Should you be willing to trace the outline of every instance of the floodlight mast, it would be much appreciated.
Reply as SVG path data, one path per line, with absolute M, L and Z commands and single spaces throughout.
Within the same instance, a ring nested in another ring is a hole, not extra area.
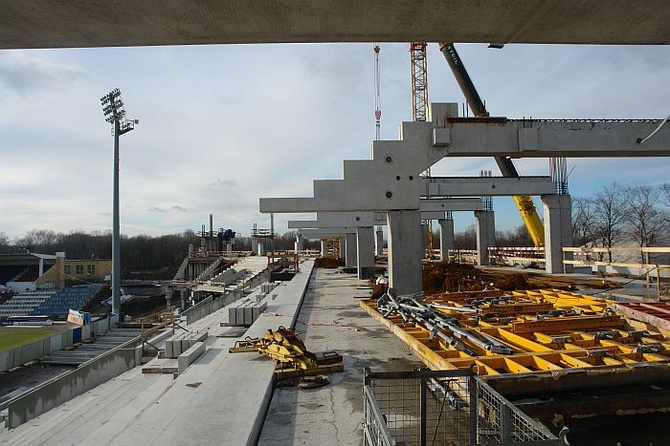
M 119 137 L 124 134 L 134 129 L 134 125 L 140 121 L 126 119 L 120 90 L 117 88 L 100 98 L 101 103 L 106 122 L 114 125 L 114 167 L 113 190 L 113 224 L 112 257 L 112 313 L 118 316 L 120 323 L 122 318 L 120 306 L 121 295 L 120 288 L 121 281 L 120 252 L 120 226 L 119 203 Z

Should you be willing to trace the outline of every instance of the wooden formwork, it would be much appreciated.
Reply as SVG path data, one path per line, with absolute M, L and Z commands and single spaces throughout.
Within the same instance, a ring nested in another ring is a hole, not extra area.
M 558 392 L 583 388 L 623 385 L 670 379 L 670 339 L 667 332 L 650 324 L 629 319 L 616 312 L 615 301 L 557 290 L 528 290 L 503 294 L 499 300 L 494 297 L 474 297 L 465 293 L 447 293 L 422 299 L 423 304 L 458 321 L 459 326 L 483 340 L 493 340 L 508 347 L 511 354 L 495 353 L 459 337 L 460 344 L 446 342 L 432 330 L 394 314 L 384 316 L 377 310 L 377 302 L 372 299 L 362 301 L 360 305 L 407 344 L 410 348 L 431 370 L 472 369 L 506 395 L 520 395 L 535 392 Z M 453 332 L 445 331 L 446 337 L 454 336 Z

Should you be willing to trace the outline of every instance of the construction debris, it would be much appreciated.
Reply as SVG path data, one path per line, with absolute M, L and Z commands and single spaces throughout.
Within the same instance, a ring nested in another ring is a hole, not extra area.
M 328 268 L 333 269 L 339 267 L 345 266 L 345 261 L 341 258 L 325 257 L 321 257 L 314 260 L 314 268 Z
M 262 338 L 247 338 L 236 342 L 234 347 L 229 349 L 229 353 L 251 352 L 256 351 L 278 361 L 274 371 L 278 378 L 312 375 L 318 375 L 343 371 L 343 360 L 341 355 L 334 351 L 329 351 L 317 354 L 308 351 L 299 335 L 293 330 L 280 326 L 276 331 L 268 330 Z
M 435 370 L 472 369 L 506 396 L 553 392 L 563 392 L 580 389 L 656 382 L 666 380 L 670 373 L 670 338 L 667 331 L 653 326 L 648 318 L 628 319 L 618 312 L 620 305 L 610 300 L 557 290 L 531 290 L 506 293 L 499 291 L 446 293 L 434 296 L 395 296 L 392 290 L 376 301 L 372 299 L 360 302 L 363 308 L 402 339 L 429 368 Z M 666 314 L 667 308 L 652 308 L 657 314 Z M 650 403 L 648 410 L 661 410 Z M 667 406 L 670 402 L 658 400 L 658 404 Z

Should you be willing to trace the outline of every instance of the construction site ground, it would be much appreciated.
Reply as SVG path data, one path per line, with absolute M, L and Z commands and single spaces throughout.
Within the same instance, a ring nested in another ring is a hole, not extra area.
M 181 376 L 142 373 L 138 367 L 11 431 L 0 429 L 0 444 L 79 444 L 85 442 L 100 444 L 235 444 L 236 431 L 229 426 L 243 426 L 264 415 L 244 406 L 264 393 L 265 377 L 272 370 L 272 361 L 255 353 L 228 354 L 227 350 L 239 335 L 231 336 L 232 328 L 220 325 L 227 322 L 227 309 L 224 308 L 197 322 L 191 329 L 209 329 L 206 352 Z M 302 335 L 306 345 L 313 352 L 336 350 L 344 357 L 344 372 L 330 375 L 330 385 L 312 389 L 303 389 L 298 386 L 276 387 L 260 435 L 260 445 L 310 444 L 362 444 L 362 390 L 364 367 L 380 370 L 413 370 L 422 365 L 399 339 L 360 308 L 359 301 L 370 294 L 369 284 L 353 275 L 333 269 L 314 269 L 297 321 L 296 330 Z M 651 414 L 646 416 L 587 419 L 576 422 L 569 437 L 572 444 L 642 446 L 665 444 L 668 437 L 667 414 Z M 587 275 L 560 275 L 550 279 L 581 281 L 580 293 L 588 288 L 600 292 L 596 286 L 602 279 Z M 626 284 L 626 289 L 613 291 L 628 294 L 647 291 L 644 282 L 621 278 L 605 278 Z M 267 315 L 273 323 L 288 325 L 285 312 Z M 525 271 L 518 268 L 509 268 L 510 275 Z M 640 433 L 638 426 L 656 426 Z
M 344 357 L 344 372 L 330 375 L 331 384 L 316 389 L 301 389 L 295 386 L 277 388 L 264 424 L 259 445 L 312 445 L 321 444 L 344 445 L 363 444 L 363 431 L 361 427 L 363 416 L 362 386 L 365 366 L 377 371 L 397 371 L 414 370 L 423 366 L 411 353 L 407 346 L 363 311 L 359 305 L 359 297 L 368 297 L 370 289 L 354 275 L 331 269 L 316 269 L 299 315 L 296 329 L 312 352 L 336 350 Z

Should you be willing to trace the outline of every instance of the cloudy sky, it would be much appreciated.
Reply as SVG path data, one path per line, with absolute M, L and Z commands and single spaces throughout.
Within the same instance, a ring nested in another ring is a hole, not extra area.
M 229 227 L 247 236 L 253 223 L 269 228 L 269 216 L 258 213 L 258 197 L 312 196 L 312 179 L 341 178 L 343 159 L 367 159 L 374 130 L 373 44 L 249 45 L 58 50 L 0 51 L 0 232 L 13 239 L 32 229 L 103 231 L 111 228 L 113 147 L 111 129 L 102 116 L 99 98 L 115 87 L 122 91 L 128 117 L 141 119 L 135 130 L 121 137 L 121 232 L 154 235 L 199 229 L 213 212 L 216 227 Z M 670 47 L 649 47 L 508 45 L 501 51 L 474 44 L 457 47 L 492 115 L 513 117 L 576 118 L 663 118 L 670 112 Z M 614 181 L 624 184 L 658 184 L 670 180 L 669 159 L 652 158 L 631 160 L 571 159 L 570 191 L 582 197 Z M 382 139 L 396 139 L 398 123 L 411 119 L 408 44 L 381 44 Z M 431 45 L 428 54 L 430 101 L 459 102 L 464 101 L 436 45 Z M 438 175 L 477 175 L 482 168 L 497 171 L 492 159 L 461 159 L 440 162 L 432 171 Z M 495 198 L 498 229 L 506 230 L 522 224 L 510 198 Z M 548 174 L 547 160 L 517 161 L 521 175 Z M 457 232 L 474 223 L 471 215 L 457 216 Z M 276 229 L 285 232 L 286 220 L 311 216 L 277 216 Z

